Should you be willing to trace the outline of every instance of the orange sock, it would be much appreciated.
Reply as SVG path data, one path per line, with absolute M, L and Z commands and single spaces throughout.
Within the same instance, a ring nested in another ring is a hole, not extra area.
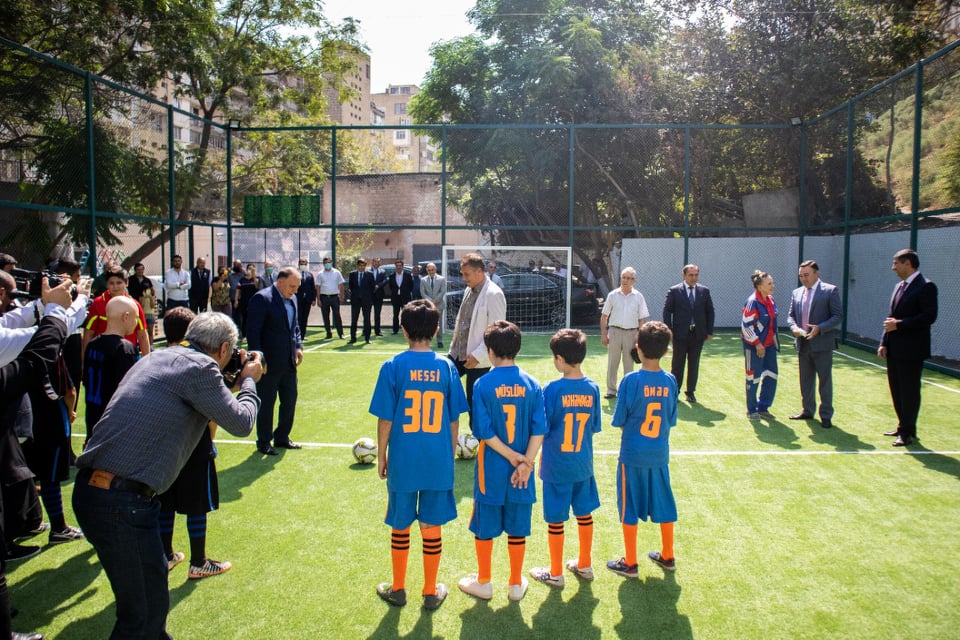
M 625 548 L 624 562 L 628 565 L 637 565 L 637 557 L 636 546 L 638 525 L 634 525 L 622 524 L 623 536 Z
M 674 522 L 669 522 L 667 523 L 660 523 L 660 527 L 662 540 L 662 544 L 661 557 L 666 560 L 672 559 L 675 557 L 674 550 Z
M 550 555 L 550 571 L 551 575 L 556 576 L 563 574 L 564 525 L 562 521 L 558 523 L 548 523 L 548 543 Z
M 475 538 L 475 545 L 478 563 L 478 581 L 481 583 L 487 583 L 491 581 L 491 569 L 493 545 L 493 539 L 483 539 Z
M 409 527 L 403 530 L 392 529 L 391 536 L 391 555 L 393 571 L 393 579 L 392 590 L 397 591 L 405 589 L 405 580 L 409 551 Z
M 523 564 L 525 553 L 525 537 L 513 536 L 508 536 L 508 549 L 510 565 L 510 574 L 509 585 L 520 585 L 522 580 Z
M 592 515 L 589 514 L 585 516 L 577 517 L 578 527 L 579 549 L 578 568 L 587 568 L 592 566 L 591 554 L 592 550 L 593 528 L 593 524 Z
M 436 595 L 437 576 L 442 553 L 442 538 L 440 526 L 433 526 L 421 529 L 422 542 L 423 548 L 423 564 L 424 578 L 423 595 Z

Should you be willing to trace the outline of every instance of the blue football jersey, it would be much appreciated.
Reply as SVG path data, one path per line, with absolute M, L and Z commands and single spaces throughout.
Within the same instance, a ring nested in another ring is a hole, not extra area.
M 574 380 L 561 378 L 547 384 L 544 390 L 545 413 L 549 431 L 545 437 L 541 454 L 540 477 L 544 482 L 561 483 L 581 482 L 593 476 L 593 434 L 601 430 L 600 390 L 597 384 L 588 378 Z
M 622 428 L 621 446 L 618 460 L 623 464 L 639 467 L 658 467 L 667 465 L 669 456 L 669 431 L 676 424 L 678 387 L 673 374 L 664 371 L 652 372 L 641 370 L 628 373 L 622 380 L 619 388 L 612 426 Z
M 501 506 L 507 502 L 532 504 L 536 502 L 534 474 L 531 474 L 527 487 L 522 489 L 512 487 L 509 480 L 515 469 L 510 462 L 488 447 L 484 440 L 495 436 L 512 449 L 525 454 L 531 436 L 546 434 L 543 392 L 538 382 L 516 366 L 494 367 L 475 382 L 473 394 L 473 433 L 481 442 L 476 461 L 475 486 L 474 496 L 477 501 Z
M 454 458 L 452 434 L 450 423 L 469 410 L 465 394 L 454 364 L 447 358 L 433 352 L 404 351 L 382 364 L 368 411 L 378 418 L 392 421 L 388 449 L 387 488 L 391 491 L 408 492 L 426 490 L 448 490 L 454 487 Z

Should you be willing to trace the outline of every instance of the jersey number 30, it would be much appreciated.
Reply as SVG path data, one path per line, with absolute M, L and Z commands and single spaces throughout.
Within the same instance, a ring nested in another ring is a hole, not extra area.
M 438 391 L 427 391 L 407 390 L 404 395 L 406 399 L 410 400 L 410 406 L 405 409 L 405 414 L 409 419 L 402 426 L 405 433 L 421 431 L 428 433 L 440 433 L 442 425 L 443 403 L 443 393 Z

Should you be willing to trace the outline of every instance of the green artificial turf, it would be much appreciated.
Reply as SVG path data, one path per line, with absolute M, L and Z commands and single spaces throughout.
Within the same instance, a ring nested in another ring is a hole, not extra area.
M 170 573 L 171 609 L 167 628 L 175 638 L 760 638 L 947 638 L 960 626 L 957 528 L 960 518 L 960 381 L 927 371 L 917 446 L 895 450 L 881 433 L 895 425 L 884 372 L 872 354 L 846 348 L 834 358 L 835 429 L 786 419 L 800 409 L 795 355 L 788 346 L 780 354 L 780 386 L 772 410 L 778 420 L 749 422 L 744 413 L 742 352 L 737 334 L 725 333 L 706 344 L 696 406 L 681 402 L 678 426 L 671 434 L 671 474 L 679 511 L 676 533 L 677 571 L 669 574 L 644 559 L 647 550 L 659 549 L 659 527 L 641 522 L 639 538 L 640 578 L 627 581 L 603 568 L 606 561 L 624 555 L 613 490 L 619 433 L 609 426 L 614 401 L 604 401 L 604 429 L 596 438 L 595 471 L 603 505 L 595 514 L 594 583 L 580 582 L 569 572 L 562 592 L 533 581 L 522 603 L 510 603 L 505 595 L 508 564 L 505 538 L 494 542 L 494 599 L 480 603 L 456 589 L 458 579 L 476 570 L 473 537 L 466 528 L 471 506 L 473 463 L 456 464 L 459 519 L 444 527 L 440 579 L 452 592 L 438 612 L 422 611 L 420 535 L 413 531 L 407 583 L 409 602 L 403 609 L 390 607 L 375 596 L 375 584 L 390 579 L 389 529 L 382 523 L 387 493 L 373 466 L 353 465 L 349 445 L 360 436 L 375 436 L 376 420 L 366 412 L 380 363 L 406 346 L 395 336 L 364 346 L 308 340 L 293 438 L 306 446 L 270 459 L 257 455 L 253 443 L 218 434 L 221 509 L 208 518 L 208 555 L 235 563 L 228 574 L 198 581 L 188 581 L 186 562 Z M 13 627 L 66 639 L 106 638 L 114 621 L 113 595 L 91 547 L 83 541 L 49 547 L 38 557 L 8 566 L 12 604 L 21 610 Z M 556 378 L 545 336 L 525 336 L 518 364 L 544 383 Z M 534 507 L 533 534 L 528 540 L 525 568 L 549 565 L 545 525 L 538 505 Z M 584 371 L 603 385 L 607 355 L 593 335 Z M 577 555 L 576 524 L 567 522 L 566 559 Z M 188 552 L 184 518 L 177 516 L 175 547 Z M 64 485 L 68 522 L 75 522 L 69 510 L 70 483 Z

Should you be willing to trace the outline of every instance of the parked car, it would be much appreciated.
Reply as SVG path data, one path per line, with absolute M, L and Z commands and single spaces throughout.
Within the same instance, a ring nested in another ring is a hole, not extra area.
M 566 310 L 564 302 L 564 293 L 560 286 L 548 278 L 536 273 L 512 273 L 501 276 L 503 289 L 507 304 L 507 319 L 521 327 L 548 327 L 563 326 L 566 321 Z M 447 326 L 453 326 L 463 298 L 463 289 L 447 292 L 446 299 L 446 318 Z
M 441 260 L 437 259 L 418 262 L 422 276 L 426 273 L 426 264 L 433 263 L 438 267 L 439 273 L 446 278 L 447 288 L 447 292 L 461 290 L 465 287 L 460 271 L 460 260 L 448 260 L 444 266 Z M 514 269 L 501 262 L 497 262 L 496 274 L 502 276 L 509 274 L 514 273 Z
M 597 295 L 598 289 L 597 283 L 587 283 L 574 274 L 571 278 L 571 324 L 594 324 L 599 322 L 600 306 Z M 541 275 L 550 279 L 558 284 L 564 291 L 566 286 L 566 278 L 551 272 L 541 272 Z

